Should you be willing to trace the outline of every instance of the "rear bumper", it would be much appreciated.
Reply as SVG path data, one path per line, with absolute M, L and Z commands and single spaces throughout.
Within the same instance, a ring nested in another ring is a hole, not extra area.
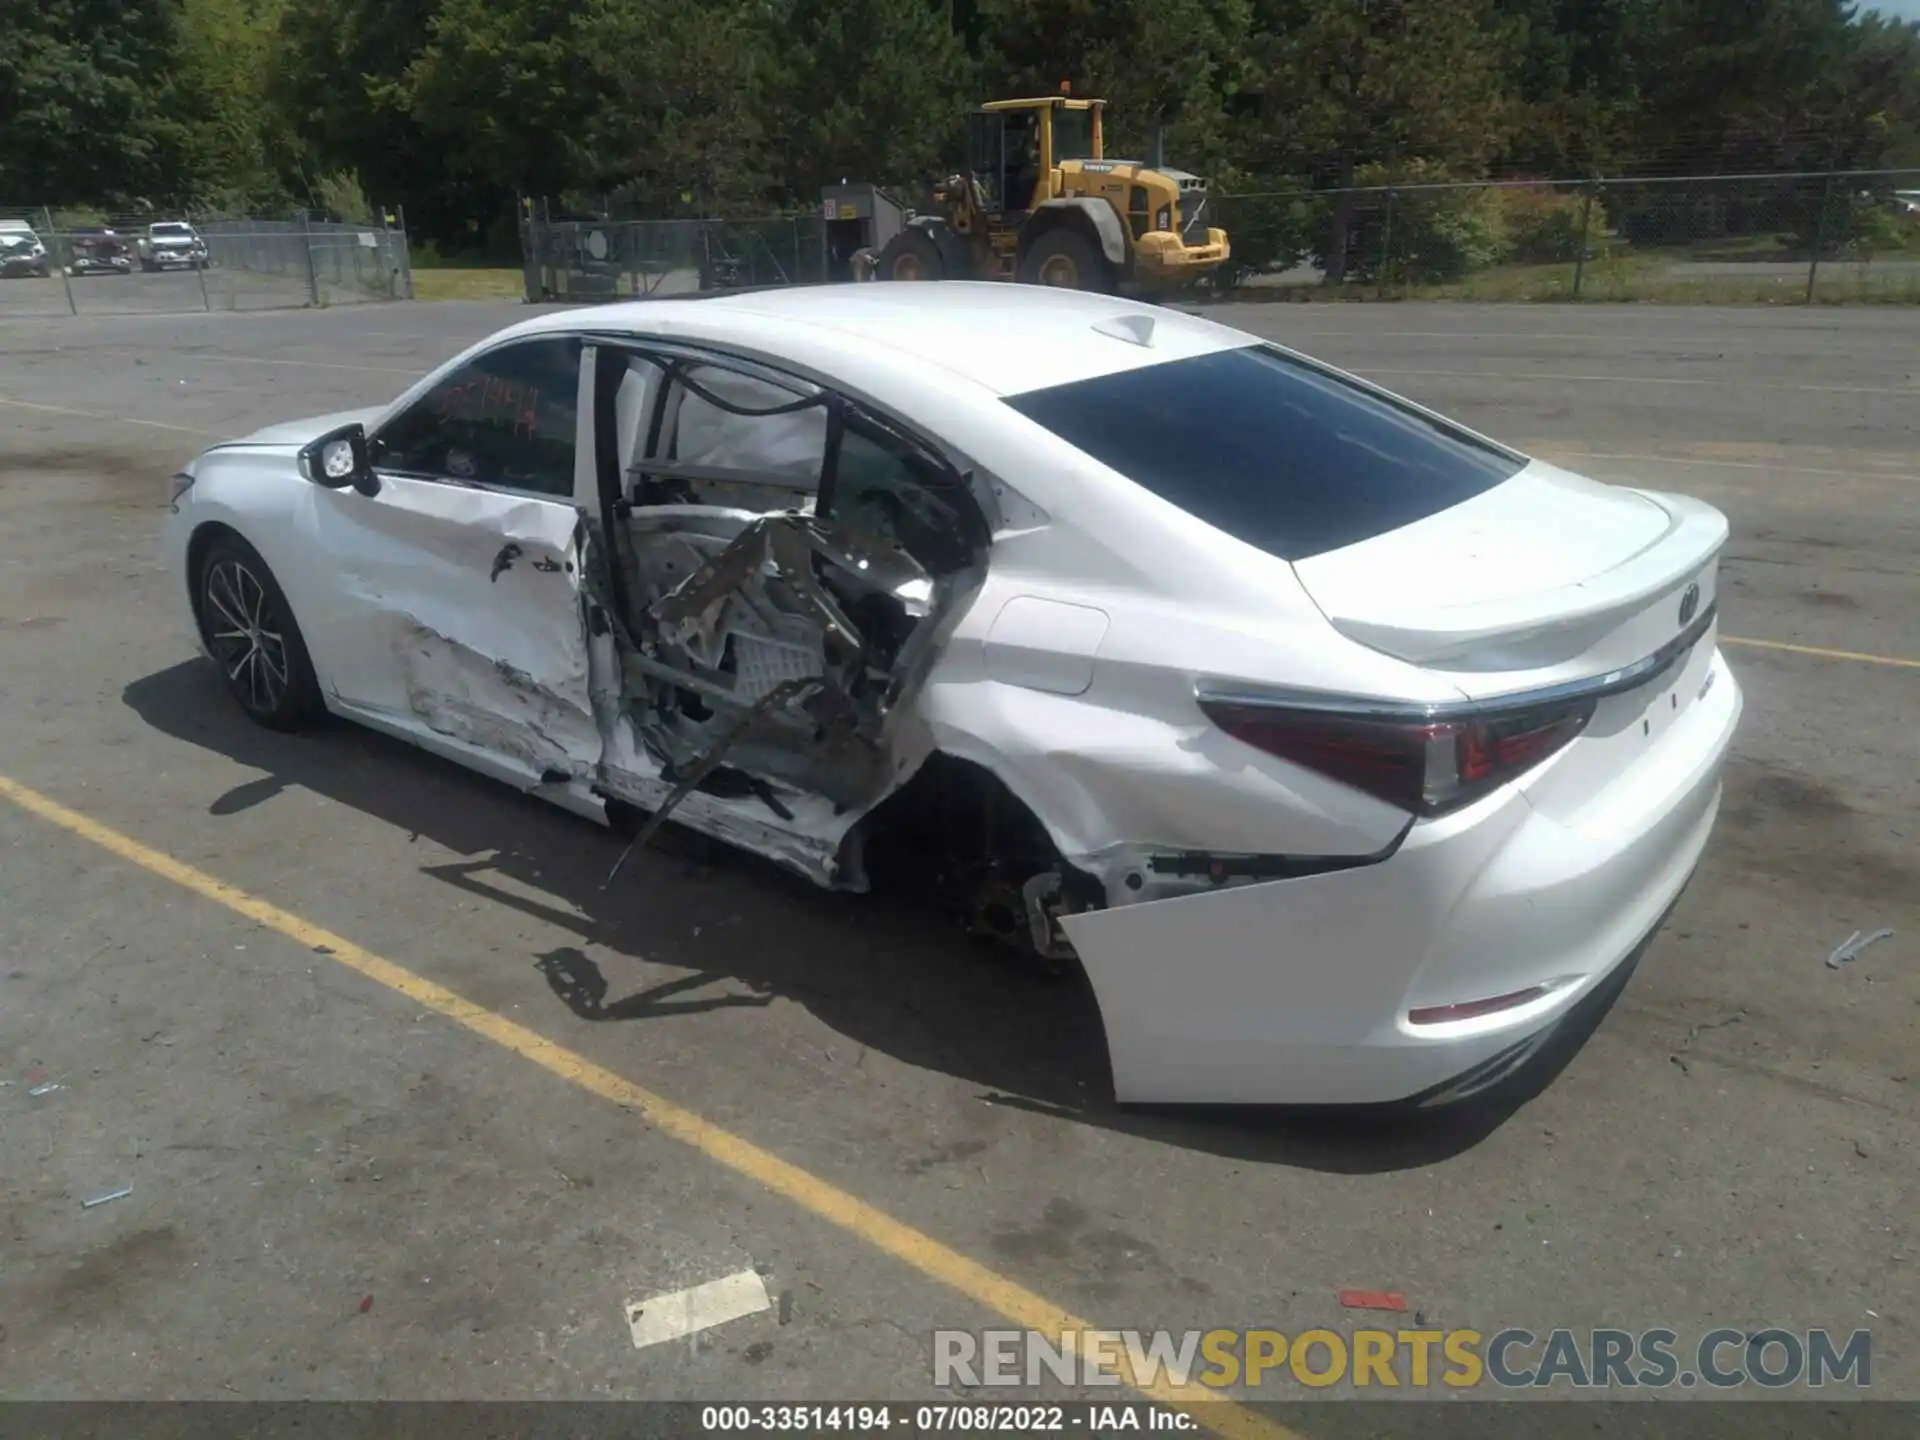
M 1722 764 L 1743 705 L 1737 684 L 1716 651 L 1673 683 L 1707 686 L 1705 693 L 1596 803 L 1570 822 L 1544 813 L 1517 787 L 1438 821 L 1417 823 L 1391 859 L 1357 869 L 1102 910 L 1064 920 L 1099 1002 L 1119 1101 L 1161 1103 L 1378 1104 L 1419 1097 L 1458 1098 L 1512 1069 L 1655 930 L 1697 864 L 1718 813 Z M 1409 1010 L 1522 992 L 1538 985 L 1546 992 L 1516 1007 L 1444 1024 L 1413 1025 Z

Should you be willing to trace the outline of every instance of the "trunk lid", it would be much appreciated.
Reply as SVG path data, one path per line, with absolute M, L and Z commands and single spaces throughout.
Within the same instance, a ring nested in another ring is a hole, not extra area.
M 1301 583 L 1340 633 L 1371 648 L 1446 674 L 1472 699 L 1606 674 L 1651 656 L 1708 613 L 1715 599 L 1717 557 L 1728 535 L 1727 521 L 1716 509 L 1685 497 L 1611 486 L 1535 461 L 1511 479 L 1448 509 L 1371 539 L 1293 562 Z

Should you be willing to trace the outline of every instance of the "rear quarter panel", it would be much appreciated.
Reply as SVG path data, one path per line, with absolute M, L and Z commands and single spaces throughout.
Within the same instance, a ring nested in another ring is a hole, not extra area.
M 1335 634 L 1285 563 L 1233 539 L 1129 482 L 994 399 L 968 418 L 965 432 L 973 461 L 999 485 L 1032 500 L 1038 518 L 997 536 L 988 577 L 930 677 L 919 706 L 937 748 L 990 768 L 1040 817 L 1065 855 L 1079 863 L 1126 845 L 1299 856 L 1378 854 L 1406 828 L 1405 812 L 1225 736 L 1198 709 L 1194 692 L 1200 681 L 1279 685 L 1347 693 L 1459 700 L 1459 691 Z M 1050 609 L 1058 624 L 1035 621 Z

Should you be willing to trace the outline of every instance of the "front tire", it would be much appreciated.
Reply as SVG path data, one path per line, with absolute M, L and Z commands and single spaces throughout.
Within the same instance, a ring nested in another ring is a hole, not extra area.
M 1078 229 L 1061 226 L 1045 232 L 1034 241 L 1020 261 L 1017 274 L 1020 282 L 1099 293 L 1112 293 L 1116 286 L 1112 267 L 1099 247 Z
M 284 593 L 257 551 L 236 536 L 224 535 L 209 543 L 193 580 L 195 610 L 203 643 L 220 671 L 229 692 L 250 718 L 266 728 L 282 731 L 301 730 L 325 712 L 320 688 L 305 644 Z

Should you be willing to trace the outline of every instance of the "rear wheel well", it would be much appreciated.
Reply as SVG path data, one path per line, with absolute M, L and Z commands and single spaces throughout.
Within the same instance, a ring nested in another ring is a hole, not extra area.
M 973 934 L 1038 958 L 1023 888 L 1037 876 L 1059 875 L 1060 901 L 1050 909 L 1093 909 L 1104 902 L 1099 880 L 1067 864 L 1038 816 L 995 773 L 974 762 L 935 751 L 910 780 L 863 820 L 857 833 L 859 862 L 872 889 L 910 898 L 954 912 Z

